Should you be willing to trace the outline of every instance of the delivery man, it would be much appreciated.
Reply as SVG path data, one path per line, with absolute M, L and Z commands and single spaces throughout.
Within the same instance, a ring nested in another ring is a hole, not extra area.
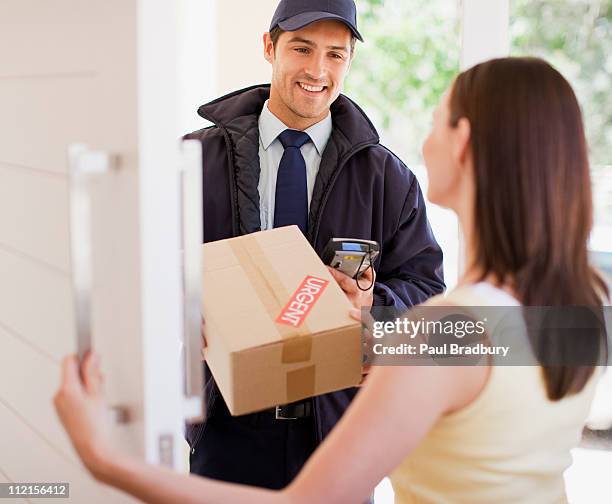
M 343 237 L 372 240 L 380 243 L 380 254 L 374 263 L 375 275 L 370 271 L 358 283 L 336 270 L 332 273 L 354 306 L 389 306 L 401 311 L 443 291 L 442 254 L 428 223 L 424 199 L 414 174 L 392 153 L 381 145 L 373 123 L 355 103 L 340 93 L 354 57 L 356 41 L 363 39 L 357 28 L 356 8 L 353 0 L 282 0 L 275 11 L 269 30 L 264 36 L 264 55 L 272 68 L 272 85 L 259 85 L 235 92 L 200 107 L 198 114 L 214 125 L 184 137 L 201 141 L 203 149 L 204 235 L 206 243 L 282 226 L 297 224 L 320 256 L 331 237 Z M 204 423 L 189 427 L 186 435 L 191 447 L 190 472 L 217 479 L 275 489 L 286 487 L 339 419 L 359 389 L 343 390 L 254 414 L 231 417 L 212 377 L 206 384 L 207 417 Z

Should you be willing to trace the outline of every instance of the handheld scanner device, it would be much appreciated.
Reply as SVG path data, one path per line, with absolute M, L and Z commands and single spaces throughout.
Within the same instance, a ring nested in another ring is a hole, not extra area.
M 380 252 L 380 248 L 378 243 L 374 241 L 345 238 L 331 238 L 324 251 L 322 258 L 324 263 L 344 273 L 354 279 L 358 279 L 368 268 L 372 267 L 374 261 Z

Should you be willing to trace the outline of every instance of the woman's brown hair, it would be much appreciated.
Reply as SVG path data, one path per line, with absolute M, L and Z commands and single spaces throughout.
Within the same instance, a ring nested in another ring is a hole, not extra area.
M 492 275 L 500 282 L 511 284 L 524 306 L 580 306 L 598 308 L 609 294 L 605 281 L 589 264 L 587 245 L 593 218 L 590 174 L 586 141 L 580 108 L 572 88 L 560 73 L 543 60 L 535 58 L 503 58 L 482 63 L 460 74 L 454 84 L 450 99 L 451 126 L 456 126 L 460 118 L 468 118 L 471 128 L 470 146 L 473 159 L 476 193 L 475 207 L 476 265 L 483 271 L 482 278 Z M 563 338 L 553 342 L 554 348 L 536 341 L 538 335 L 530 334 L 532 346 L 542 366 L 548 398 L 557 400 L 583 389 L 593 372 L 594 365 L 547 365 L 547 352 L 566 357 L 563 363 L 570 362 L 571 356 L 585 351 L 585 346 L 591 346 L 592 363 L 598 362 L 606 351 L 604 339 Z

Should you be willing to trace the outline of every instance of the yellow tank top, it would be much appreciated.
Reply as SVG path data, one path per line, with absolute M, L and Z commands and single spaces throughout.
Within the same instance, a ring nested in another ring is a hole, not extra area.
M 597 372 L 581 393 L 553 403 L 547 398 L 540 366 L 492 366 L 486 385 L 477 398 L 467 407 L 441 418 L 416 448 L 396 469 L 390 477 L 395 493 L 395 504 L 427 503 L 472 504 L 542 504 L 566 502 L 563 473 L 571 463 L 570 450 L 578 444 L 583 426 L 595 391 Z M 470 306 L 515 306 L 519 303 L 508 294 L 486 282 L 459 288 L 446 297 L 456 305 Z

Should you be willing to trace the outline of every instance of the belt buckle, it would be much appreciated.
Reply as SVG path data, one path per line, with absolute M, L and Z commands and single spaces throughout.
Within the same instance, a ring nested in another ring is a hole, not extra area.
M 297 420 L 297 417 L 289 417 L 281 416 L 282 406 L 278 405 L 275 408 L 275 419 L 278 420 Z

